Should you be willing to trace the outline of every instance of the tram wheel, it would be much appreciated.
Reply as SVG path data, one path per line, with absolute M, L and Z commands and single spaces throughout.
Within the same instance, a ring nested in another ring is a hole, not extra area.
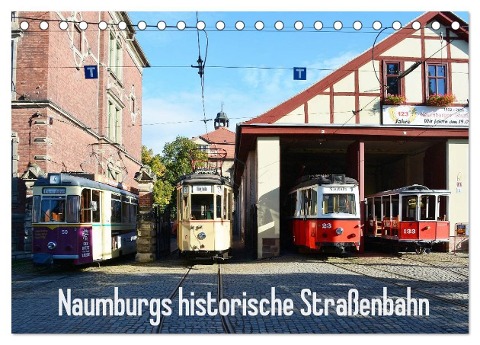
M 424 253 L 425 252 L 425 248 L 421 246 L 417 246 L 415 249 L 416 254 L 419 255 Z

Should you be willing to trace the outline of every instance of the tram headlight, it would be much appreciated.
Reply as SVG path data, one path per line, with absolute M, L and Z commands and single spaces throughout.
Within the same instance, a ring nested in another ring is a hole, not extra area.
M 340 227 L 335 230 L 335 231 L 337 235 L 341 235 L 344 231 L 344 229 Z
M 204 240 L 206 238 L 206 234 L 204 232 L 200 232 L 197 236 L 198 239 L 200 240 Z
M 54 242 L 48 242 L 47 247 L 49 250 L 52 250 L 56 248 L 57 244 Z

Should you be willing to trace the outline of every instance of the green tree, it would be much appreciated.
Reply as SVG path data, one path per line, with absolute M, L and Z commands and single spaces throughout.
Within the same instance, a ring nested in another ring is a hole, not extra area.
M 198 150 L 198 146 L 191 140 L 185 137 L 177 136 L 175 141 L 165 144 L 162 157 L 162 161 L 166 168 L 166 172 L 165 175 L 167 180 L 173 184 L 176 184 L 180 177 L 193 172 L 193 162 L 204 157 L 204 153 Z
M 146 146 L 142 146 L 142 163 L 150 167 L 155 175 L 157 179 L 154 185 L 153 191 L 153 195 L 154 203 L 159 204 L 163 208 L 168 205 L 170 201 L 170 197 L 174 189 L 172 185 L 165 180 L 165 176 L 166 168 L 162 161 L 162 157 L 158 154 L 155 155 L 152 149 L 148 149 Z
M 175 208 L 176 204 L 176 185 L 181 176 L 188 174 L 193 172 L 193 162 L 205 161 L 207 157 L 206 153 L 199 150 L 197 145 L 191 140 L 185 137 L 177 136 L 175 141 L 165 144 L 162 155 L 156 154 L 150 149 L 144 146 L 142 148 L 142 163 L 149 166 L 156 175 L 157 180 L 154 186 L 154 202 L 158 204 L 163 208 L 169 205 Z

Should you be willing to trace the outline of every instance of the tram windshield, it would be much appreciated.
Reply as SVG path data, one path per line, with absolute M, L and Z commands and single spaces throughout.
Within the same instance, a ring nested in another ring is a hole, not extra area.
M 355 195 L 353 194 L 323 194 L 323 214 L 336 213 L 341 213 L 356 214 Z
M 50 196 L 41 198 L 40 196 L 33 196 L 33 208 L 32 220 L 34 223 L 43 222 L 78 222 L 79 196 Z
M 200 220 L 213 219 L 214 215 L 214 194 L 191 194 L 191 219 Z

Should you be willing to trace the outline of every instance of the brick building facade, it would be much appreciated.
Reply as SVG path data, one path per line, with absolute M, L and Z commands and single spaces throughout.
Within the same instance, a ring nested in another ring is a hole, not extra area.
M 12 251 L 29 251 L 29 198 L 33 182 L 40 176 L 50 172 L 79 172 L 93 174 L 100 180 L 135 190 L 136 186 L 134 176 L 141 166 L 142 131 L 141 127 L 142 99 L 142 80 L 143 68 L 150 66 L 136 38 L 133 26 L 126 12 L 14 12 L 12 16 L 12 74 L 11 118 L 12 122 Z M 87 80 L 85 66 L 98 66 L 98 78 Z M 106 23 L 105 28 L 96 23 Z

